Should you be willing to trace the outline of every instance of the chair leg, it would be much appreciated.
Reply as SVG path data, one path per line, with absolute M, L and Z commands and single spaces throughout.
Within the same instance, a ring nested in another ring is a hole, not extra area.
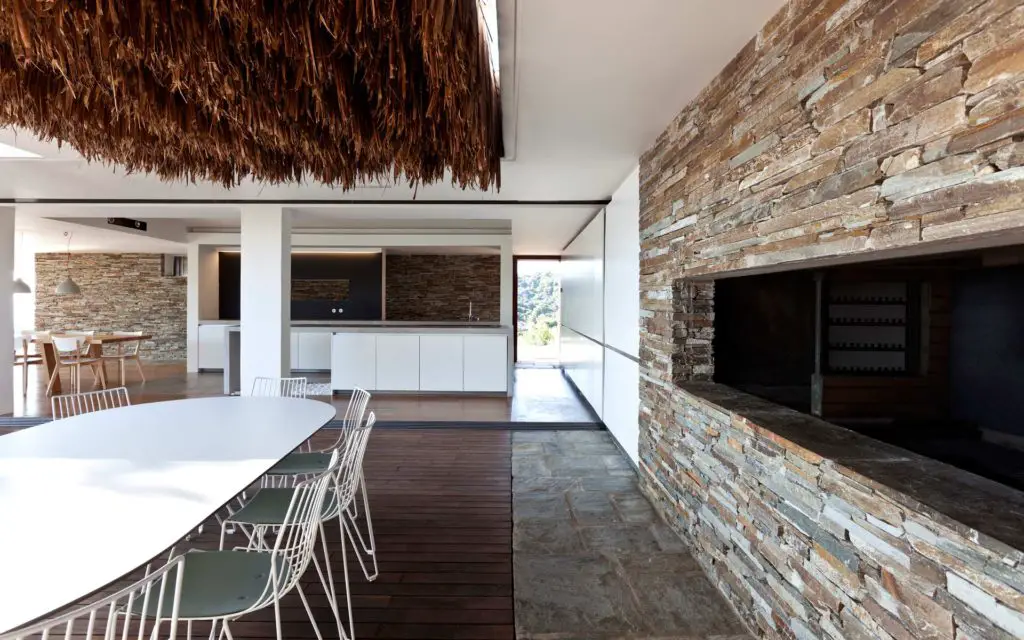
M 23 397 L 27 398 L 28 382 L 28 364 L 26 363 L 22 365 L 23 390 Z
M 102 389 L 108 389 L 106 374 L 106 370 L 102 362 L 98 365 L 97 369 L 99 373 L 99 378 L 101 385 Z
M 295 583 L 295 588 L 299 595 L 303 605 L 306 611 L 317 638 L 317 640 L 323 640 L 323 637 L 316 622 L 316 620 L 304 591 L 301 585 L 301 580 Z
M 141 360 L 136 357 L 134 360 L 136 364 L 140 377 L 143 383 L 145 383 L 146 379 L 143 371 L 143 367 L 141 365 Z
M 344 513 L 339 511 L 339 517 L 341 528 L 341 544 L 340 548 L 343 561 L 344 582 L 347 605 L 347 612 L 349 620 L 350 640 L 355 640 L 354 621 L 351 592 L 349 578 L 346 543 L 346 533 L 347 527 L 344 521 Z M 356 550 L 357 557 L 359 557 L 358 550 Z
M 315 549 L 312 554 L 314 566 L 324 589 L 333 613 L 335 617 L 340 639 L 344 639 L 346 637 L 340 617 L 340 612 L 338 606 L 337 595 L 333 579 L 330 558 L 322 520 L 319 524 L 319 535 L 324 555 L 325 571 L 320 568 Z
M 379 575 L 378 563 L 372 521 L 364 476 L 361 470 L 359 480 L 367 529 L 368 545 L 356 521 L 358 510 L 355 506 L 359 497 L 353 497 L 353 508 L 342 513 L 351 523 L 355 533 L 352 537 L 357 539 L 362 552 L 353 542 L 353 547 L 356 551 L 356 556 L 368 581 L 374 581 Z M 361 555 L 365 554 L 371 557 L 373 566 L 372 574 L 368 569 Z
M 59 376 L 60 369 L 60 365 L 55 365 L 46 389 L 46 395 L 48 396 L 52 395 L 53 388 L 55 383 Z

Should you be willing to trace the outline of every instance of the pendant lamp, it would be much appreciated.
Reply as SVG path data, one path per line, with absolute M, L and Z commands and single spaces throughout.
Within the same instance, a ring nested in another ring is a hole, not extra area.
M 68 238 L 67 245 L 67 256 L 66 265 L 67 277 L 62 283 L 57 286 L 55 293 L 62 296 L 69 295 L 81 295 L 80 287 L 75 283 L 71 277 L 70 270 L 70 247 L 72 235 L 68 232 L 64 232 L 64 236 Z

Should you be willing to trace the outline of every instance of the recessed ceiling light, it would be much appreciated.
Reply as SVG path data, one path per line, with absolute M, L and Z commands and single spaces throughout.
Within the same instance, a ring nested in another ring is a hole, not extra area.
M 0 158 L 24 158 L 29 159 L 42 157 L 41 155 L 25 150 L 0 142 Z

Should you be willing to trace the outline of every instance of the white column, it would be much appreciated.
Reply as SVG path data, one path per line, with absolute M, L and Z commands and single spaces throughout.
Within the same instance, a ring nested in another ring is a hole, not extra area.
M 219 253 L 215 247 L 202 245 L 197 242 L 189 241 L 187 248 L 187 372 L 198 372 L 199 348 L 199 323 L 204 320 L 215 320 L 219 318 Z
M 513 280 L 513 262 L 512 239 L 510 236 L 501 240 L 500 284 L 500 321 L 503 326 L 513 326 L 514 293 Z
M 242 392 L 247 393 L 256 377 L 286 377 L 290 371 L 291 235 L 291 213 L 278 206 L 262 205 L 246 205 L 241 211 L 241 288 L 240 295 L 241 329 L 240 375 Z
M 14 257 L 15 243 L 15 207 L 0 207 L 0 337 L 7 342 L 4 353 L 12 354 L 14 336 L 13 283 L 15 261 Z M 0 368 L 0 415 L 12 413 L 14 409 L 14 375 L 12 362 L 8 360 Z

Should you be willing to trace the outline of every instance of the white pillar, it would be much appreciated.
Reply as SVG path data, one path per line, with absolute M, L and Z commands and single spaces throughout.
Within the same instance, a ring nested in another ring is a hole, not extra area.
M 202 320 L 219 320 L 219 253 L 215 247 L 202 245 L 197 242 L 189 241 L 187 250 L 187 372 L 198 372 L 199 342 L 199 325 Z
M 290 371 L 291 239 L 291 213 L 278 206 L 262 205 L 246 205 L 241 212 L 241 288 L 240 295 L 241 329 L 240 375 L 242 392 L 247 393 L 256 377 L 286 377 Z
M 3 348 L 7 354 L 12 353 L 14 336 L 13 284 L 15 260 L 14 256 L 15 244 L 15 207 L 0 207 L 0 336 L 9 343 Z M 14 379 L 12 361 L 6 361 L 0 368 L 0 415 L 9 414 L 14 411 Z
M 500 283 L 500 321 L 503 326 L 513 326 L 514 293 L 513 280 L 513 260 L 512 239 L 510 235 L 501 241 Z

